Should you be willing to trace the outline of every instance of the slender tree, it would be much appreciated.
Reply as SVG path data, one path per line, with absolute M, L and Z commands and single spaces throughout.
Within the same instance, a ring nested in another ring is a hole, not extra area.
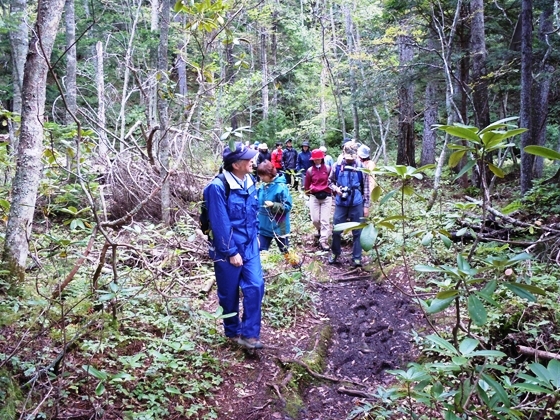
M 8 273 L 9 279 L 14 286 L 16 280 L 23 281 L 25 274 L 25 266 L 29 248 L 28 243 L 31 232 L 38 188 L 42 171 L 41 159 L 42 155 L 44 130 L 43 125 L 46 95 L 46 85 L 48 69 L 48 62 L 50 58 L 65 2 L 64 0 L 43 0 L 38 3 L 37 16 L 24 69 L 24 76 L 22 88 L 22 109 L 21 132 L 17 152 L 16 174 L 13 183 L 13 196 L 5 236 L 3 259 L 4 267 Z
M 399 114 L 398 137 L 397 164 L 402 165 L 415 166 L 415 144 L 414 121 L 414 86 L 413 82 L 410 78 L 410 73 L 407 68 L 412 62 L 414 54 L 411 37 L 404 35 L 399 35 L 397 40 L 399 51 L 399 63 L 401 71 L 400 78 L 401 76 L 400 84 L 398 90 L 398 106 Z
M 520 118 L 520 128 L 527 128 L 526 132 L 522 134 L 521 145 L 521 170 L 520 185 L 522 194 L 526 193 L 532 186 L 534 155 L 529 154 L 524 152 L 524 147 L 534 144 L 532 129 L 532 118 L 531 109 L 533 105 L 532 94 L 533 81 L 532 70 L 533 59 L 532 44 L 532 0 L 522 0 L 521 25 L 521 95 Z

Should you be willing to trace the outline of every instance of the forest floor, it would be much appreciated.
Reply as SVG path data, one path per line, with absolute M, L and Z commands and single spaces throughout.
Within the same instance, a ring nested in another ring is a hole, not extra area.
M 215 395 L 215 407 L 219 407 L 219 418 L 235 420 L 277 419 L 324 420 L 346 419 L 360 401 L 360 395 L 372 395 L 379 386 L 388 386 L 393 378 L 385 370 L 404 368 L 408 362 L 414 360 L 411 330 L 423 329 L 423 313 L 409 298 L 395 287 L 405 290 L 409 287 L 403 271 L 400 267 L 387 274 L 388 278 L 375 280 L 372 269 L 366 263 L 363 268 L 353 269 L 350 263 L 350 248 L 347 244 L 342 256 L 341 264 L 331 266 L 327 264 L 328 254 L 306 249 L 307 254 L 315 253 L 326 271 L 320 279 L 311 279 L 310 284 L 318 298 L 315 302 L 316 311 L 307 314 L 287 330 L 280 333 L 267 327 L 265 319 L 261 336 L 266 348 L 253 354 L 232 345 L 223 345 L 220 357 L 228 363 L 223 383 Z M 322 372 L 315 374 L 316 365 L 305 361 L 310 352 L 319 353 Z

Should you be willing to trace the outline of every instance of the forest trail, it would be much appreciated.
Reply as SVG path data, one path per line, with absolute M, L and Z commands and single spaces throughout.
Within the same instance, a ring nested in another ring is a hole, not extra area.
M 311 281 L 317 295 L 316 312 L 299 319 L 289 330 L 280 332 L 264 327 L 261 339 L 268 347 L 254 355 L 230 346 L 224 346 L 222 357 L 227 364 L 224 375 L 224 381 L 215 397 L 215 406 L 219 408 L 219 419 L 244 420 L 270 419 L 325 420 L 345 419 L 358 403 L 360 394 L 374 393 L 378 386 L 387 386 L 393 378 L 385 370 L 402 368 L 416 356 L 412 354 L 411 331 L 422 326 L 422 311 L 409 299 L 391 285 L 404 282 L 402 270 L 394 269 L 387 280 L 374 280 L 368 269 L 351 270 L 348 264 L 332 266 L 326 265 L 326 255 L 323 262 L 329 273 L 329 280 L 325 282 Z M 322 354 L 322 370 L 317 368 L 317 356 Z M 322 372 L 309 375 L 311 368 Z

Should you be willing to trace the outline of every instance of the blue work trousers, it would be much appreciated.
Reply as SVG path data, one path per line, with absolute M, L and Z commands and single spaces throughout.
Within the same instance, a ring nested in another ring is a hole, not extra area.
M 333 225 L 335 225 L 346 222 L 360 222 L 363 215 L 363 204 L 349 207 L 335 206 L 333 218 Z M 361 259 L 362 250 L 360 242 L 361 229 L 352 229 L 353 241 L 352 259 Z M 331 249 L 334 255 L 341 255 L 341 239 L 342 231 L 333 231 L 332 242 Z
M 225 335 L 229 337 L 241 336 L 245 338 L 259 338 L 261 323 L 261 306 L 264 293 L 264 281 L 259 254 L 248 260 L 244 260 L 242 266 L 238 267 L 233 266 L 228 260 L 214 261 L 214 267 L 216 279 L 219 303 L 224 309 L 223 314 L 236 313 L 236 315 L 223 320 Z M 239 313 L 240 289 L 243 294 L 243 314 L 240 322 Z

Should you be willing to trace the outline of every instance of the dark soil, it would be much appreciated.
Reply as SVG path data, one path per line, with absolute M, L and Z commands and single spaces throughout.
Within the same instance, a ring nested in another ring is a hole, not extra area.
M 261 339 L 268 347 L 254 355 L 249 354 L 240 349 L 228 347 L 224 352 L 231 364 L 228 368 L 225 383 L 221 386 L 215 402 L 220 409 L 220 419 L 296 419 L 300 420 L 335 419 L 345 419 L 360 401 L 351 390 L 373 394 L 379 386 L 387 386 L 393 379 L 385 370 L 402 368 L 415 357 L 411 343 L 411 329 L 423 327 L 422 312 L 411 300 L 395 288 L 396 284 L 403 286 L 403 270 L 394 270 L 387 279 L 374 280 L 367 266 L 361 269 L 351 269 L 349 260 L 342 259 L 342 264 L 334 266 L 326 265 L 326 254 L 313 258 L 320 259 L 328 273 L 328 279 L 311 283 L 319 297 L 317 313 L 298 320 L 296 324 L 287 331 L 276 333 L 265 325 Z M 307 350 L 314 347 L 314 340 L 318 341 L 316 330 L 330 326 L 332 334 L 329 340 L 321 378 L 310 378 L 299 382 L 295 393 L 293 387 L 294 372 L 308 372 L 297 363 L 283 363 L 287 360 L 300 361 Z M 301 405 L 294 408 L 299 396 Z

